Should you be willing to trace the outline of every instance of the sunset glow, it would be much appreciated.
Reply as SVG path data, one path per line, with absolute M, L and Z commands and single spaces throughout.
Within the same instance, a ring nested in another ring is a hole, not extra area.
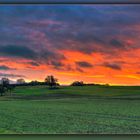
M 7 77 L 14 81 L 19 78 L 23 78 L 27 81 L 37 80 L 43 82 L 46 76 L 52 74 L 58 79 L 60 84 L 69 84 L 76 80 L 81 80 L 87 83 L 106 83 L 116 85 L 140 85 L 140 11 L 140 5 L 40 5 L 32 6 L 27 5 L 19 6 L 0 6 L 0 78 Z

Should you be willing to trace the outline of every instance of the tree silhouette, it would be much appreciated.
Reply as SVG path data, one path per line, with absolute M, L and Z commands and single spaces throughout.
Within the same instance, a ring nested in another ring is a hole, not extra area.
M 40 84 L 40 81 L 39 83 L 36 79 L 35 81 L 31 81 L 29 84 L 32 86 L 35 86 Z
M 56 82 L 58 82 L 58 79 L 57 79 L 52 75 L 48 76 L 45 78 L 45 83 L 51 87 L 52 88 L 58 86 L 56 85 L 60 85 Z
M 83 86 L 84 85 L 83 81 L 75 81 L 70 85 L 73 86 Z
M 8 78 L 2 78 L 1 80 L 0 93 L 2 97 L 7 91 L 10 91 L 10 94 L 11 92 L 14 87 L 15 86 L 10 85 L 10 82 Z
M 17 84 L 21 84 L 19 85 L 24 84 L 25 84 L 25 80 L 21 78 L 19 79 L 17 79 Z
M 10 83 L 8 78 L 2 78 L 1 81 L 2 86 L 4 87 L 8 87 Z

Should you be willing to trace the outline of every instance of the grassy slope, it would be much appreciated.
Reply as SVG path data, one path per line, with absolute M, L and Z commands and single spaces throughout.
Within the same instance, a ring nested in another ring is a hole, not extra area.
M 0 101 L 0 133 L 136 133 L 140 134 L 140 110 L 139 112 L 140 103 L 138 98 L 139 92 L 140 87 L 102 87 L 96 86 L 94 87 L 64 87 L 60 89 L 56 90 L 50 90 L 45 87 L 22 87 L 16 88 L 14 92 L 15 96 L 26 96 L 25 100 L 29 95 L 29 99 L 33 99 L 30 97 L 36 96 L 37 98 L 41 95 L 43 97 L 38 100 L 27 100 Z M 128 97 L 129 95 L 129 99 L 127 98 L 112 99 L 108 97 Z M 88 98 L 85 96 L 81 98 L 83 94 L 89 95 L 94 98 Z M 68 96 L 72 94 L 79 94 L 78 98 L 73 98 L 76 96 Z M 57 96 L 53 96 L 49 99 L 50 95 L 59 95 Z M 101 97 L 95 98 L 98 94 Z M 99 98 L 104 96 L 108 98 Z M 48 100 L 39 100 L 43 98 Z M 65 94 L 67 98 L 63 98 Z M 129 100 L 132 96 L 133 100 Z M 55 98 L 59 96 L 59 99 Z
M 118 86 L 112 86 L 108 87 L 104 86 L 93 86 L 75 87 L 60 87 L 59 89 L 55 89 L 51 90 L 47 88 L 49 87 L 43 86 L 37 86 L 33 87 L 17 87 L 14 92 L 16 96 L 25 96 L 30 97 L 41 96 L 45 97 L 45 96 L 49 97 L 50 96 L 56 96 L 61 98 L 65 96 L 66 97 L 77 96 L 82 97 L 83 94 L 83 96 L 94 97 L 111 97 L 116 98 L 114 97 L 119 97 L 123 98 L 123 96 L 125 97 L 136 98 L 140 97 L 140 87 L 136 87 Z

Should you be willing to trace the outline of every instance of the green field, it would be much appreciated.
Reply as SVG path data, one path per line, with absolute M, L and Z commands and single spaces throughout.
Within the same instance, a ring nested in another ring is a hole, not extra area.
M 16 87 L 12 94 L 0 97 L 0 133 L 4 134 L 15 133 L 13 134 L 22 133 L 29 133 L 48 134 L 65 133 L 69 134 L 82 133 L 111 134 L 140 134 L 140 87 L 114 86 L 106 87 L 108 86 L 94 86 L 72 87 L 61 87 L 58 89 L 50 89 L 45 86 L 29 86 L 25 87 Z

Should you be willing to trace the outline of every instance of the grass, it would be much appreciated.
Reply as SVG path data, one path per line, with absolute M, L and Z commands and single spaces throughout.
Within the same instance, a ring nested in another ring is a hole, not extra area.
M 111 134 L 140 134 L 140 110 L 139 112 L 140 104 L 139 100 L 140 94 L 140 87 L 125 87 L 121 86 L 117 87 L 113 86 L 109 87 L 99 86 L 73 87 L 62 87 L 59 89 L 55 89 L 51 90 L 44 86 L 39 86 L 35 87 L 17 87 L 14 92 L 11 96 L 2 97 L 0 103 L 0 133 L 5 134 L 15 133 L 16 134 L 28 133 L 35 134 L 33 133 L 44 134 L 50 134 L 63 133 L 71 134 L 80 133 Z
M 140 97 L 140 87 L 138 86 L 101 86 L 83 86 L 75 87 L 69 86 L 61 87 L 58 89 L 54 89 L 50 90 L 48 87 L 44 86 L 27 86 L 23 87 L 17 87 L 14 91 L 15 98 L 16 97 L 28 99 L 33 98 L 37 99 L 43 97 L 42 99 L 46 99 L 53 97 L 51 98 L 58 97 L 56 98 L 73 97 L 85 97 L 94 98 L 95 100 L 96 96 L 98 99 L 99 97 L 102 98 L 118 98 L 122 99 L 125 98 L 135 99 L 139 99 Z

